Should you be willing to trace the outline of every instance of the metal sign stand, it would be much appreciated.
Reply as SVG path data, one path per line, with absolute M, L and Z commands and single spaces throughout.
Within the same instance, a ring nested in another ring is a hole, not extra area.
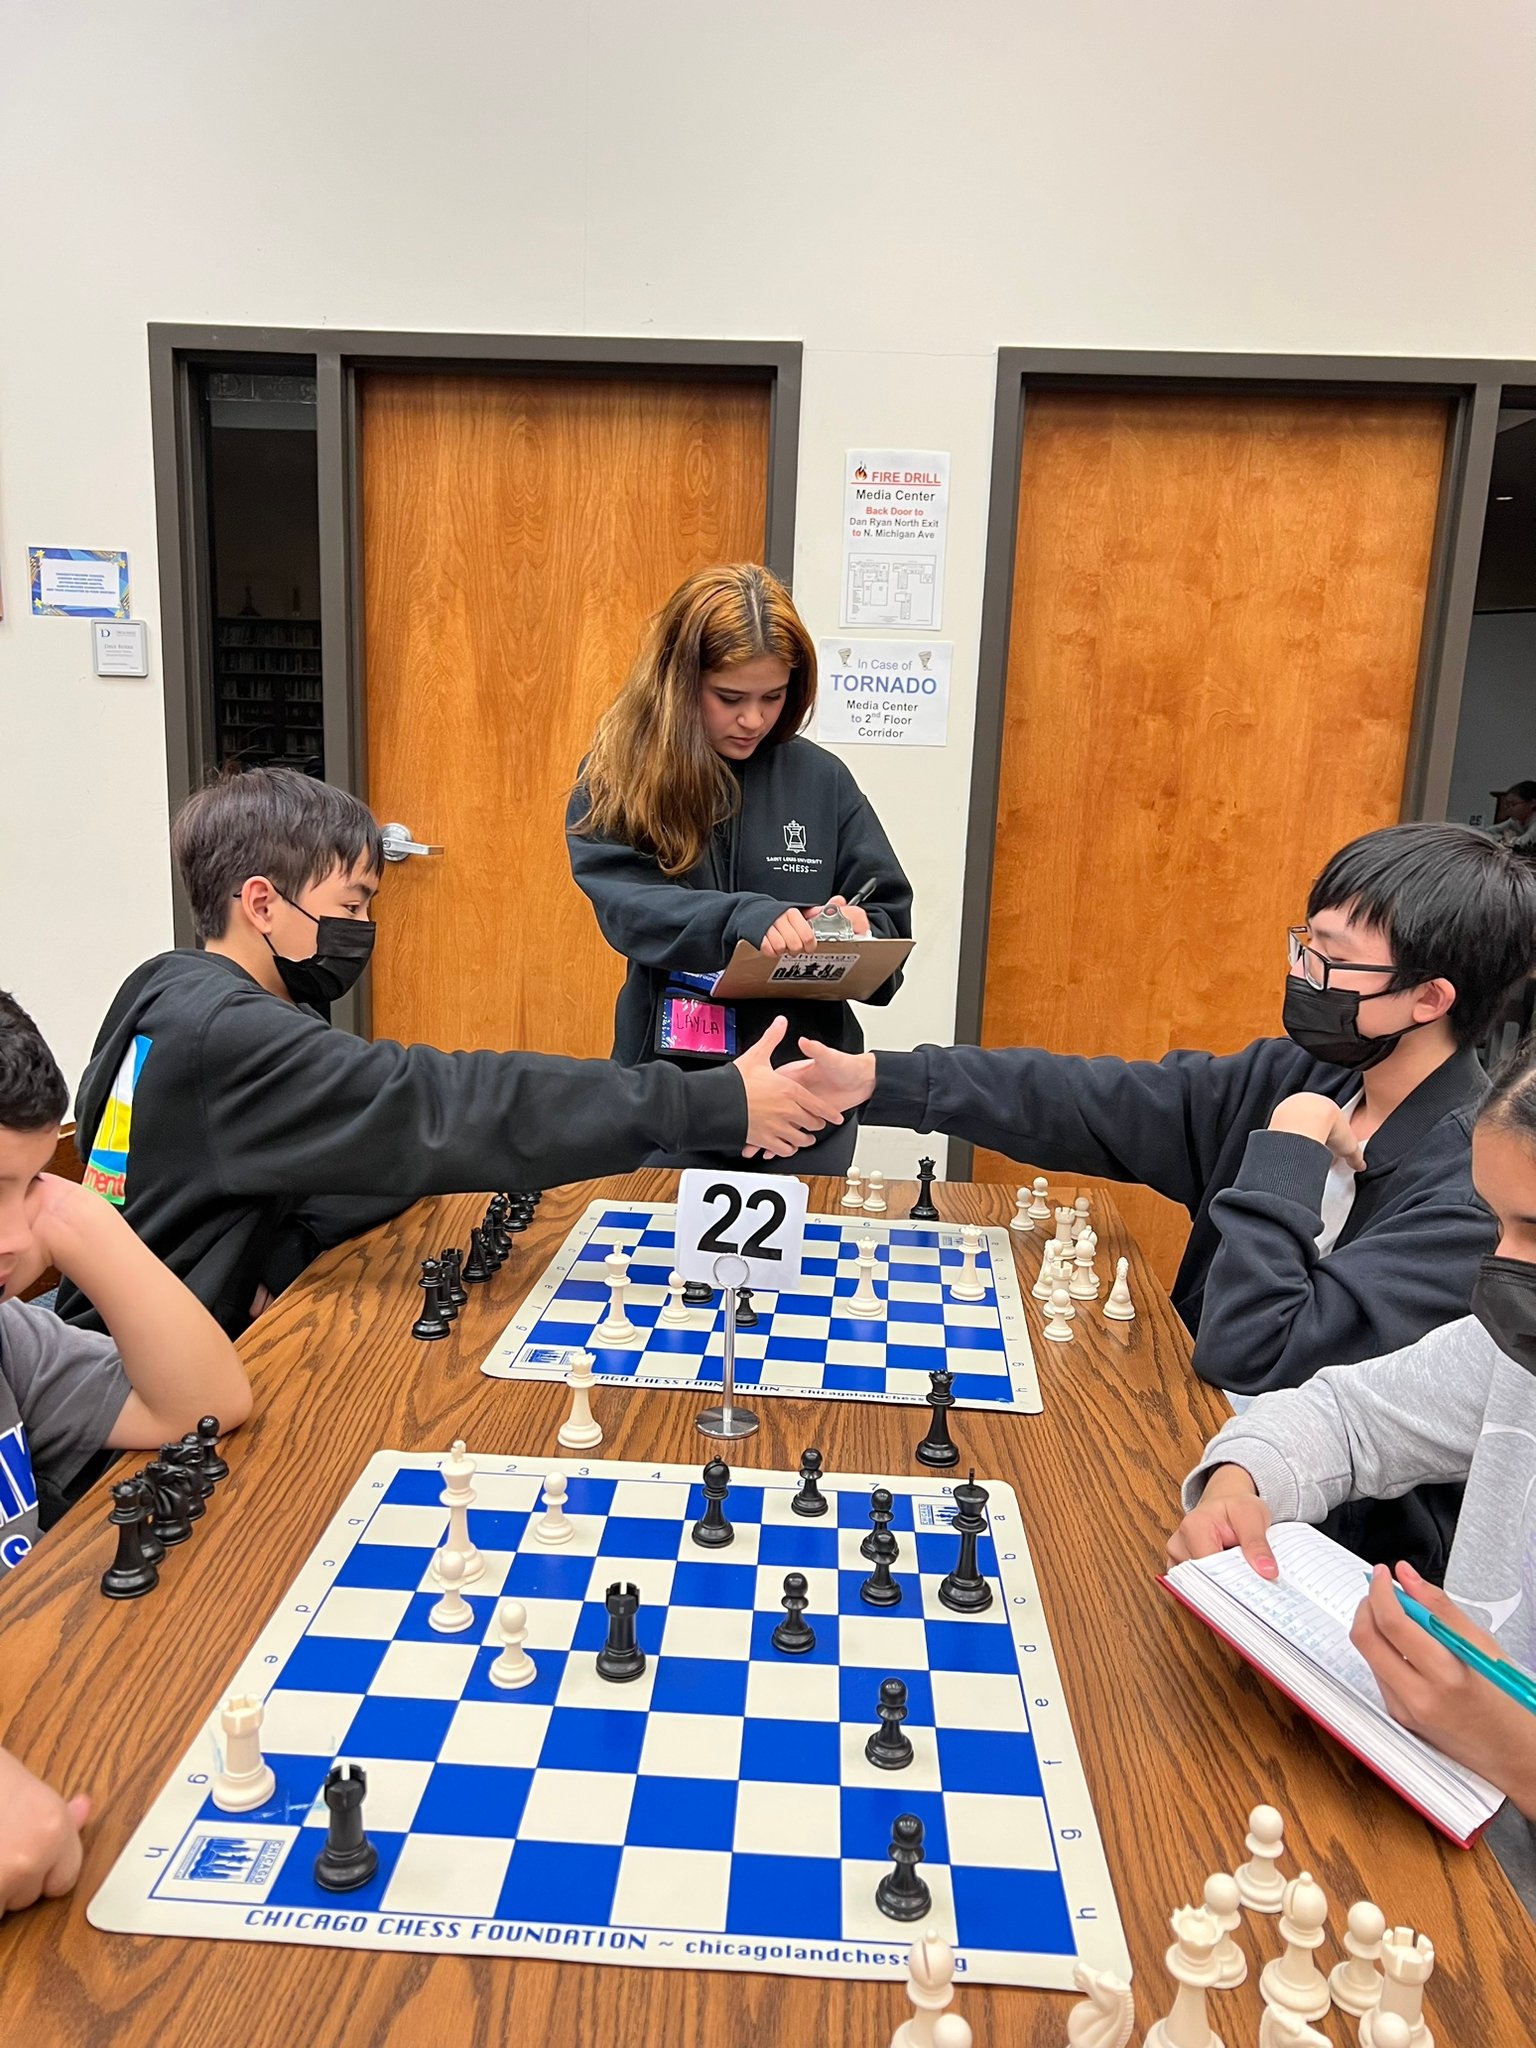
M 722 1291 L 724 1316 L 721 1402 L 701 1410 L 696 1419 L 696 1428 L 706 1436 L 719 1439 L 741 1439 L 757 1432 L 760 1422 L 755 1413 L 734 1403 L 737 1288 L 747 1282 L 749 1271 L 747 1261 L 733 1254 L 724 1254 L 714 1261 L 713 1278 Z

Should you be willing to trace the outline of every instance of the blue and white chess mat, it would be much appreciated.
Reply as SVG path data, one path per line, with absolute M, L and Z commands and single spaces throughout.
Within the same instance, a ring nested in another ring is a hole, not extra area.
M 957 1552 L 949 1488 L 936 1480 L 830 1475 L 823 1486 L 833 1511 L 817 1522 L 790 1513 L 796 1475 L 738 1471 L 726 1507 L 736 1540 L 718 1552 L 691 1543 L 703 1489 L 690 1468 L 596 1461 L 568 1466 L 573 1541 L 556 1550 L 529 1540 L 547 1462 L 481 1457 L 469 1527 L 486 1569 L 466 1590 L 476 1626 L 449 1638 L 430 1629 L 432 1556 L 447 1530 L 438 1457 L 381 1452 L 371 1461 L 228 1688 L 264 1699 L 263 1750 L 277 1777 L 273 1800 L 249 1815 L 220 1812 L 208 1794 L 221 1755 L 217 1705 L 88 1907 L 93 1925 L 123 1932 L 841 1977 L 901 1978 L 912 1935 L 873 1904 L 897 1814 L 923 1818 L 933 1925 L 956 1943 L 962 1977 L 1070 1990 L 1076 1960 L 1128 1974 L 1129 1959 L 1013 1493 L 994 1485 L 980 1559 L 998 1597 L 982 1616 L 956 1616 L 936 1596 Z M 368 1776 L 365 1826 L 380 1855 L 376 1876 L 354 1894 L 326 1893 L 312 1878 L 327 1819 L 320 1788 L 333 1761 L 361 1763 Z M 597 1678 L 594 1657 L 606 1634 L 605 1588 L 616 1579 L 638 1584 L 645 1675 L 623 1686 Z M 870 1486 L 893 1490 L 901 1605 L 877 1610 L 859 1600 Z M 906 1681 L 914 1764 L 892 1774 L 865 1761 L 881 1679 Z M 537 1681 L 512 1693 L 491 1684 L 501 1594 L 524 1604 Z M 799 1658 L 772 1649 L 785 1574 L 805 1572 L 817 1647 Z
M 922 1403 L 930 1390 L 932 1370 L 950 1369 L 957 1405 L 1039 1413 L 1042 1401 L 1009 1234 L 1006 1228 L 982 1227 L 978 1271 L 986 1292 L 982 1301 L 956 1301 L 946 1287 L 961 1265 L 960 1226 L 858 1218 L 813 1214 L 808 1220 L 801 1281 L 789 1293 L 753 1292 L 758 1324 L 736 1334 L 736 1384 L 754 1394 Z M 682 1327 L 659 1323 L 673 1264 L 675 1204 L 593 1202 L 587 1207 L 481 1366 L 492 1377 L 564 1380 L 568 1350 L 587 1349 L 599 1382 L 704 1390 L 718 1388 L 723 1341 L 721 1298 Z M 605 1258 L 618 1249 L 630 1260 L 625 1314 L 640 1334 L 629 1345 L 604 1347 L 592 1340 L 611 1299 Z M 874 1241 L 879 1317 L 855 1318 L 844 1307 L 857 1286 L 859 1245 Z

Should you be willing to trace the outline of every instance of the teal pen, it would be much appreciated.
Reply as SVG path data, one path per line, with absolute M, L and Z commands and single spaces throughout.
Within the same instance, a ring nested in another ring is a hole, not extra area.
M 1394 1582 L 1394 1590 L 1404 1611 L 1454 1655 L 1528 1710 L 1536 1714 L 1536 1679 L 1508 1660 L 1491 1655 L 1469 1641 L 1443 1622 L 1421 1603 Z

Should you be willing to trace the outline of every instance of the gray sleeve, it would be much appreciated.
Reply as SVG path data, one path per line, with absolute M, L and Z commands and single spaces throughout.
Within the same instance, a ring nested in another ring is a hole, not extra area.
M 1395 1499 L 1421 1483 L 1465 1480 L 1480 1435 L 1496 1355 L 1491 1341 L 1472 1317 L 1437 1328 L 1409 1347 L 1377 1359 L 1325 1369 L 1304 1386 L 1262 1396 L 1214 1437 L 1182 1489 L 1185 1509 L 1194 1507 L 1215 1465 L 1236 1464 L 1248 1471 L 1276 1519 L 1318 1522 L 1347 1499 Z
M 5 1371 L 25 1430 L 35 1472 L 62 1488 L 68 1486 L 89 1459 L 104 1448 L 132 1388 L 110 1337 L 69 1325 L 48 1310 L 13 1301 L 0 1309 L 0 1335 Z

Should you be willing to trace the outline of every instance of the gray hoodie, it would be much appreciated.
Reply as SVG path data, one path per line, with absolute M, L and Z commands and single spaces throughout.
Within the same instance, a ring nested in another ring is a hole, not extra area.
M 1214 1465 L 1237 1464 L 1250 1473 L 1275 1519 L 1319 1523 L 1337 1504 L 1358 1498 L 1393 1498 L 1427 1481 L 1466 1481 L 1466 1491 L 1445 1578 L 1445 1592 L 1495 1635 L 1508 1655 L 1527 1669 L 1536 1668 L 1536 1377 L 1501 1353 L 1475 1318 L 1467 1317 L 1433 1331 L 1411 1346 L 1375 1360 L 1326 1369 L 1301 1388 L 1267 1394 L 1218 1432 L 1183 1489 L 1186 1510 L 1194 1506 Z M 1536 1826 L 1506 1802 L 1487 1837 L 1532 1915 L 1536 1918 Z

